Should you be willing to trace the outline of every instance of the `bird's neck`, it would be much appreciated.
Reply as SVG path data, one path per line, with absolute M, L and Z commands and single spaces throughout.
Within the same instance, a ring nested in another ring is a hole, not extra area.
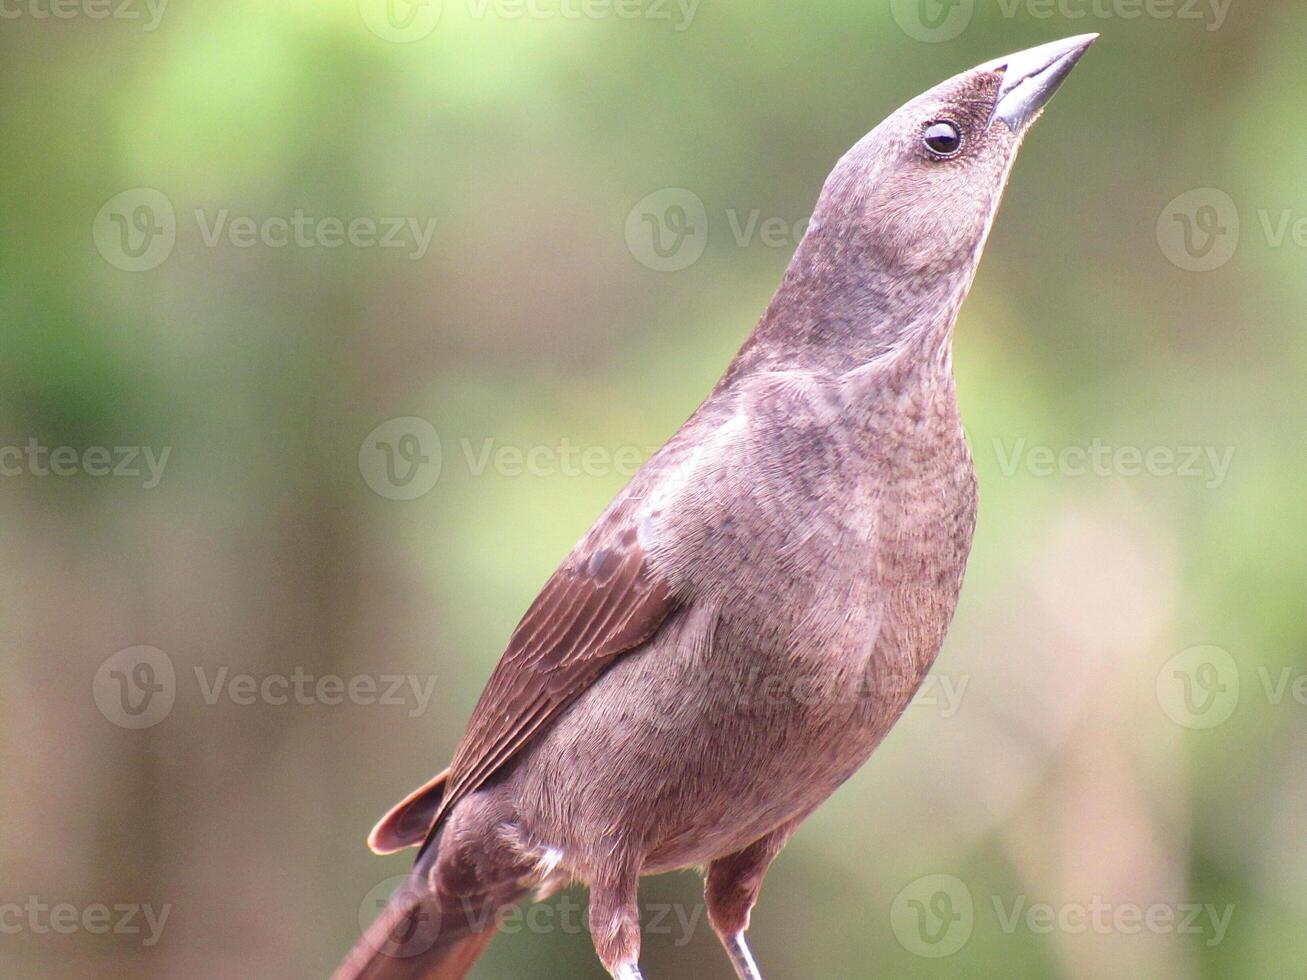
M 812 229 L 797 251 L 769 307 L 722 381 L 725 386 L 753 372 L 802 369 L 828 374 L 842 374 L 880 364 L 888 371 L 951 379 L 951 346 L 953 326 L 977 266 L 972 256 L 944 256 L 927 266 L 905 267 L 857 233 L 839 237 Z

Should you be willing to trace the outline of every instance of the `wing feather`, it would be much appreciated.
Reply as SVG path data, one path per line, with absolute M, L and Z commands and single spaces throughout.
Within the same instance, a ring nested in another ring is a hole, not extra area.
M 545 585 L 516 628 L 477 705 L 451 765 L 444 791 L 426 843 L 430 842 L 443 819 L 461 799 L 485 783 L 591 685 L 617 658 L 643 644 L 656 633 L 680 602 L 668 582 L 653 571 L 626 509 L 621 507 L 598 524 Z

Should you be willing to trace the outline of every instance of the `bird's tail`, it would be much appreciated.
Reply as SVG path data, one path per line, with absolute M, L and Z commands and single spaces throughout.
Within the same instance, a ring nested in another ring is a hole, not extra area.
M 332 980 L 462 980 L 494 936 L 498 922 L 497 909 L 484 905 L 474 913 L 470 908 L 442 909 L 440 898 L 420 875 L 413 875 L 394 895 L 383 912 L 368 929 L 333 975 Z

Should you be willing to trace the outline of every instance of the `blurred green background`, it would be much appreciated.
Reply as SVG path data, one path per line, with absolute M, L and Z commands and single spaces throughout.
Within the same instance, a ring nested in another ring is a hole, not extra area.
M 769 875 L 752 938 L 768 977 L 1301 977 L 1307 950 L 1307 534 L 1303 518 L 1307 276 L 1302 64 L 1307 8 L 1285 4 L 894 0 L 789 4 L 453 0 L 426 3 L 6 0 L 0 12 L 0 627 L 0 977 L 323 977 L 333 967 L 410 856 L 371 857 L 362 840 L 387 806 L 447 762 L 485 677 L 534 592 L 639 461 L 673 432 L 717 378 L 770 298 L 825 176 L 844 149 L 910 96 L 985 59 L 1073 33 L 1104 33 L 1028 140 L 957 336 L 955 366 L 982 493 L 979 528 L 956 624 L 924 694 L 871 762 L 807 823 Z M 571 892 L 505 929 L 473 976 L 601 978 Z M 650 978 L 730 976 L 703 914 L 696 876 L 645 882 L 645 968 Z

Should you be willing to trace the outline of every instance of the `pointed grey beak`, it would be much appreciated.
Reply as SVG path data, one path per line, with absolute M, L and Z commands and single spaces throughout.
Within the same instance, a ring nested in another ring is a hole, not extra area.
M 1013 132 L 1020 133 L 1047 103 L 1089 47 L 1100 35 L 1086 34 L 1032 48 L 982 65 L 979 70 L 1003 71 L 1004 75 L 991 120 L 1002 120 Z

